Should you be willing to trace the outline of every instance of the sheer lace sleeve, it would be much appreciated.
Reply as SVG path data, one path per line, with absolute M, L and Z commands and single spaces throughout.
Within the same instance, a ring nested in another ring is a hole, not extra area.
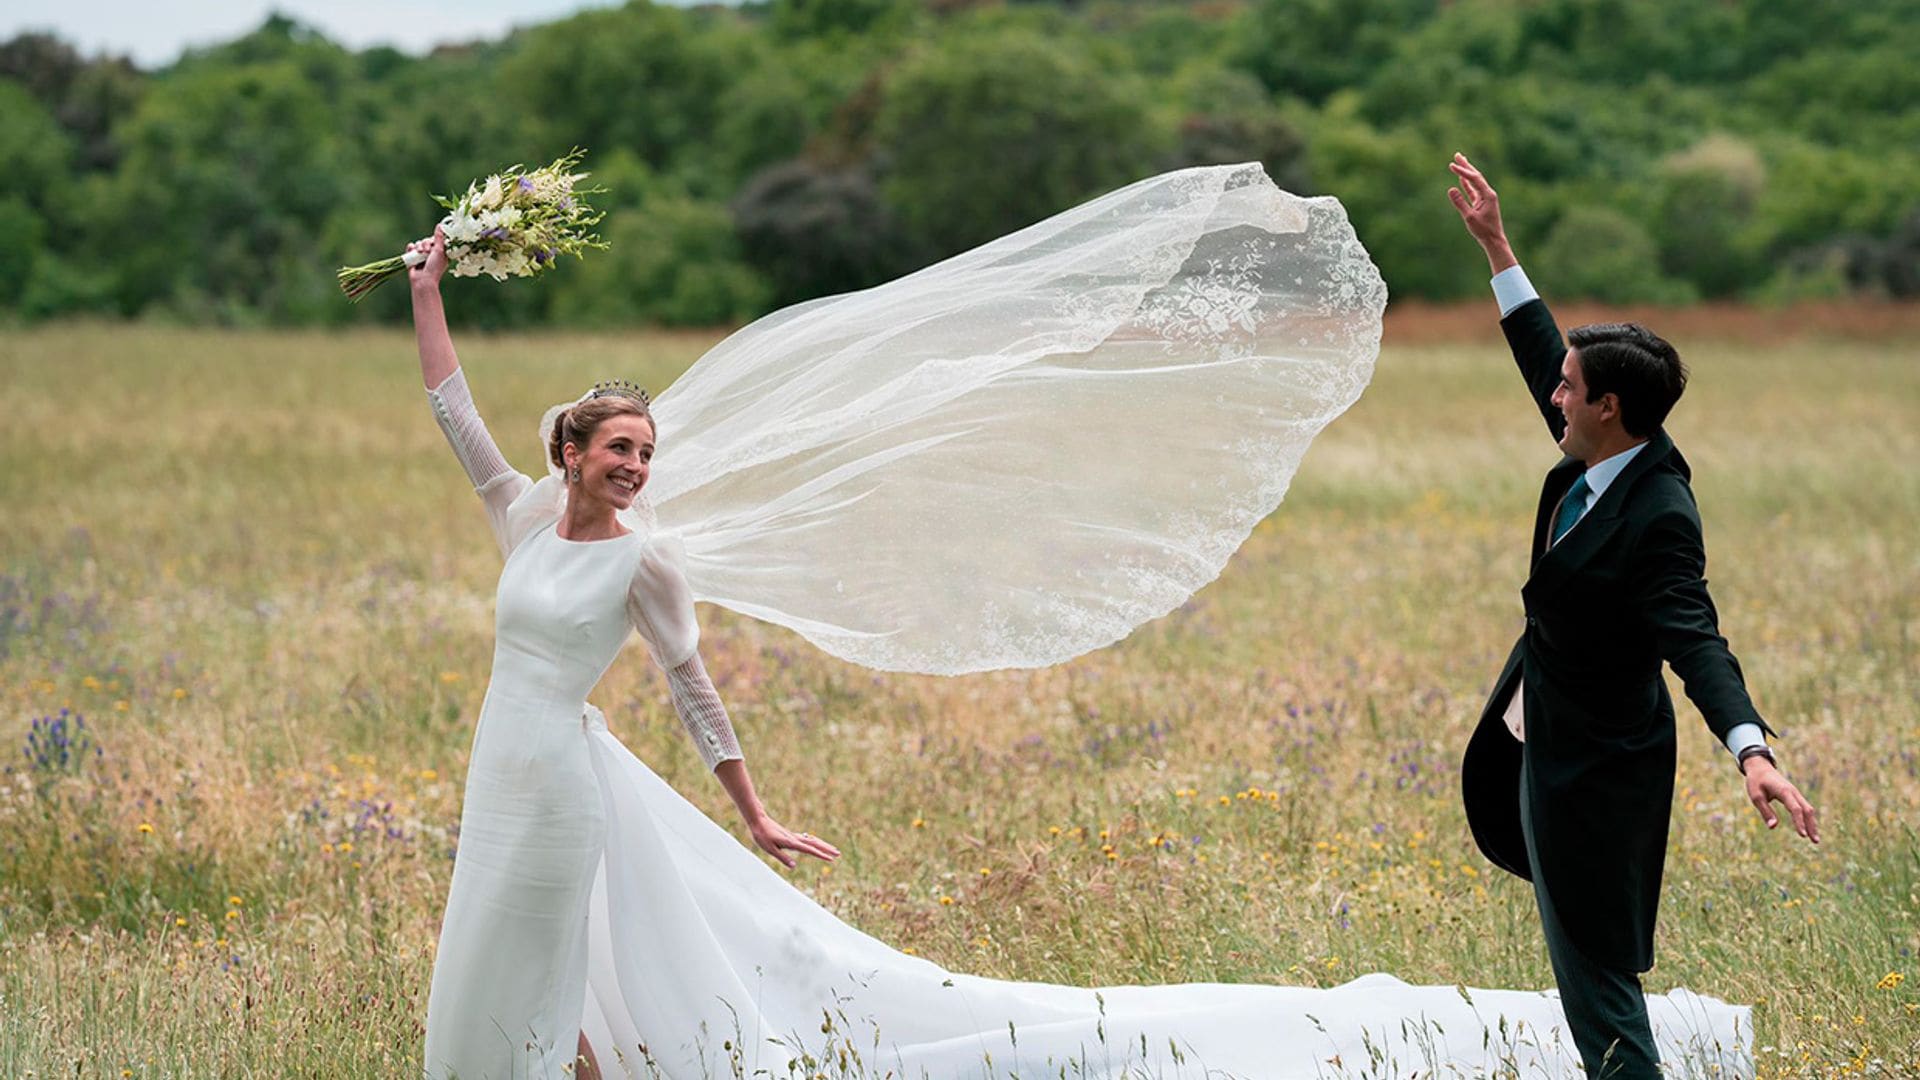
M 687 660 L 667 672 L 674 707 L 702 759 L 711 772 L 723 761 L 743 759 L 728 714 L 697 652 Z
M 641 555 L 628 596 L 629 618 L 667 676 L 675 709 L 706 766 L 711 770 L 724 761 L 742 757 L 730 720 L 698 653 L 698 624 L 682 564 L 684 556 L 676 538 L 668 534 L 651 537 Z
M 514 512 L 515 503 L 534 485 L 530 479 L 510 468 L 488 431 L 473 402 L 462 369 L 457 368 L 440 385 L 426 392 L 436 420 L 485 505 L 492 530 L 504 556 L 528 531 L 515 523 L 529 515 Z

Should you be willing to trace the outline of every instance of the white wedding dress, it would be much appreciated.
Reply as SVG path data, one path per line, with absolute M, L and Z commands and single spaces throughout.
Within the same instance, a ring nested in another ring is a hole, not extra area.
M 1411 986 L 1377 973 L 1331 989 L 1203 984 L 1090 989 L 974 978 L 899 952 L 836 919 L 669 788 L 613 736 L 586 697 L 635 630 L 667 674 L 675 705 L 709 767 L 740 753 L 698 656 L 694 600 L 713 600 L 792 627 L 831 651 L 875 666 L 948 671 L 1052 662 L 1112 640 L 1211 581 L 1248 528 L 1277 504 L 1308 440 L 1359 393 L 1378 343 L 1379 282 L 1305 308 L 1306 330 L 1284 357 L 1264 346 L 1299 264 L 1205 259 L 1216 239 L 1243 253 L 1276 236 L 1293 251 L 1332 251 L 1350 285 L 1372 270 L 1335 203 L 1277 193 L 1255 166 L 1174 173 L 1172 185 L 1144 183 L 893 285 L 843 299 L 852 326 L 808 322 L 823 306 L 780 313 L 723 343 L 656 404 L 655 505 L 624 517 L 632 534 L 592 543 L 557 536 L 566 490 L 554 474 L 537 482 L 506 467 L 456 374 L 430 394 L 437 417 L 479 492 L 506 562 L 499 581 L 494 667 L 470 755 L 459 845 L 429 997 L 425 1073 L 434 1078 L 566 1077 L 583 1031 L 608 1076 L 692 1078 L 825 1073 L 898 1077 L 1373 1076 L 1581 1075 L 1552 993 Z M 1114 446 L 1075 424 L 1089 401 L 1121 417 L 1120 442 L 1229 444 L 1219 456 L 1188 449 L 1181 463 L 1219 466 L 1167 480 L 1130 449 L 1108 462 L 1068 455 L 1015 474 L 956 475 L 953 457 L 984 429 L 993 454 L 1038 422 L 1062 448 Z M 1748 1010 L 1680 990 L 1648 998 L 1656 1041 L 1668 1065 L 1719 1077 L 1750 1073 Z M 909 542 L 861 513 L 914 514 L 970 491 L 961 508 L 1014 515 L 1014 539 L 955 551 L 938 531 Z M 819 356 L 755 391 L 741 370 L 774 378 L 759 348 L 784 335 L 790 357 L 820 335 L 848 334 L 827 358 L 866 357 L 865 304 L 901 323 L 857 379 L 821 372 Z M 947 601 L 939 586 L 892 585 L 928 574 L 928 560 L 970 582 Z M 1127 262 L 1117 299 L 1080 302 L 1105 288 L 1087 267 Z M 996 311 L 1009 302 L 1031 310 L 1000 328 L 940 313 Z M 1198 385 L 1211 431 L 1184 430 L 1187 385 Z M 742 421 L 731 442 L 703 426 L 731 409 Z M 959 603 L 972 615 L 935 632 L 940 603 Z M 1067 278 L 1064 314 L 1032 301 Z M 1079 245 L 1093 259 L 1022 273 Z M 806 407 L 784 421 L 754 424 L 797 398 Z M 1052 573 L 1062 581 L 1049 595 L 1021 575 Z M 1038 497 L 1048 491 L 1070 509 L 1051 518 Z M 1113 200 L 1146 194 L 1134 218 Z M 1061 468 L 1094 496 L 1062 487 Z M 979 339 L 942 354 L 939 340 Z

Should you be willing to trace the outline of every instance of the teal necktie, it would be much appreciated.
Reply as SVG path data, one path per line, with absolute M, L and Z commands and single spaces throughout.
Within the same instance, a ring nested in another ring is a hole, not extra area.
M 1583 473 L 1574 482 L 1563 497 L 1554 524 L 1550 547 L 1558 543 L 1580 518 L 1586 507 L 1586 500 L 1591 491 Z

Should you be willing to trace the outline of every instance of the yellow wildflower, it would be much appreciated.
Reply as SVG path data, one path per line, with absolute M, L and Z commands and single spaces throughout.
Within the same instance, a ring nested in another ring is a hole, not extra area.
M 1877 982 L 1876 989 L 1889 990 L 1898 988 L 1904 981 L 1905 975 L 1897 970 L 1888 973 Z
M 951 906 L 956 903 L 955 899 L 949 895 L 941 895 L 938 902 L 943 906 Z
M 462 677 L 458 672 L 450 671 L 442 671 L 439 676 L 440 682 L 444 684 L 451 684 L 458 683 Z
M 916 829 L 925 828 L 925 822 L 923 818 L 916 817 L 911 823 L 911 827 Z
M 144 834 L 149 834 L 153 832 L 155 828 L 149 823 L 143 822 L 138 825 L 138 831 Z
M 172 697 L 176 700 L 182 700 L 188 696 L 187 690 L 183 688 L 175 688 L 172 692 Z

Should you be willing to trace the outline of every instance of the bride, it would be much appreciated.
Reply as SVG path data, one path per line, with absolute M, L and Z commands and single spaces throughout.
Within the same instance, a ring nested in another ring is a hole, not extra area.
M 1360 394 L 1377 352 L 1384 287 L 1336 201 L 1281 193 L 1257 166 L 1217 166 L 1154 177 L 883 287 L 788 308 L 742 330 L 706 355 L 656 404 L 627 383 L 603 384 L 548 413 L 541 435 L 549 466 L 538 482 L 508 466 L 476 411 L 448 333 L 438 287 L 447 262 L 440 234 L 409 247 L 427 255 L 410 273 L 423 378 L 435 416 L 478 493 L 506 563 L 498 583 L 494 667 L 472 746 L 456 858 L 430 991 L 424 1065 L 429 1078 L 608 1076 L 1118 1076 L 1579 1075 L 1556 998 L 1537 992 L 1410 986 L 1378 973 L 1332 989 L 1204 984 L 1090 989 L 973 978 L 888 948 L 819 907 L 669 788 L 615 738 L 586 698 L 634 630 L 665 672 L 676 711 L 761 849 L 790 869 L 798 856 L 836 859 L 833 844 L 780 825 L 759 803 L 723 706 L 700 661 L 694 601 L 704 599 L 793 629 L 835 656 L 882 669 L 944 673 L 1056 663 L 1121 638 L 1210 582 L 1255 524 L 1278 505 L 1309 441 Z M 1663 1058 L 1728 1075 L 1747 1070 L 1747 1011 L 1680 990 L 1648 1000 Z

